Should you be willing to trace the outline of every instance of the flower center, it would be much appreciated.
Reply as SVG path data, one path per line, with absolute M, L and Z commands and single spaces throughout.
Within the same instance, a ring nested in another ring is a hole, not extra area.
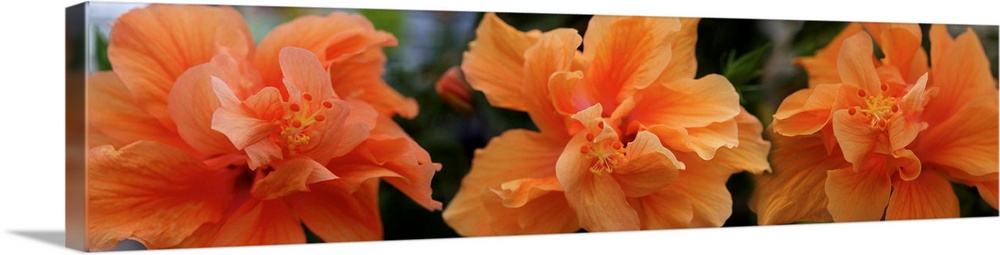
M 585 154 L 586 158 L 590 160 L 590 166 L 589 170 L 594 174 L 599 175 L 603 173 L 611 173 L 626 161 L 624 145 L 616 139 L 604 139 L 601 141 L 594 141 L 594 134 L 588 133 L 586 136 L 587 141 L 592 142 L 581 147 L 581 153 Z
M 290 153 L 295 153 L 298 146 L 307 145 L 310 141 L 310 136 L 306 134 L 312 125 L 326 120 L 325 110 L 333 108 L 333 103 L 329 101 L 323 101 L 318 107 L 312 104 L 313 99 L 312 95 L 308 93 L 303 93 L 301 103 L 292 103 L 287 107 L 288 113 L 285 118 L 276 121 L 279 127 L 279 134 L 281 139 L 285 142 Z
M 854 115 L 859 111 L 870 119 L 871 128 L 878 130 L 883 130 L 885 129 L 890 118 L 899 111 L 898 100 L 894 97 L 886 96 L 881 92 L 874 96 L 866 94 L 865 90 L 859 90 L 858 95 L 864 99 L 865 105 L 859 110 L 852 108 L 849 110 L 849 114 Z M 882 87 L 883 91 L 887 91 L 887 85 L 883 84 Z

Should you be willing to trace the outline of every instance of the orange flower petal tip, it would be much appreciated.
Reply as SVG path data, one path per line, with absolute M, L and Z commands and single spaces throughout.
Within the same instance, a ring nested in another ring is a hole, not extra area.
M 435 88 L 438 95 L 447 105 L 457 112 L 465 114 L 471 113 L 474 109 L 472 98 L 472 89 L 465 80 L 458 66 L 453 66 L 446 71 L 438 80 L 435 85 Z

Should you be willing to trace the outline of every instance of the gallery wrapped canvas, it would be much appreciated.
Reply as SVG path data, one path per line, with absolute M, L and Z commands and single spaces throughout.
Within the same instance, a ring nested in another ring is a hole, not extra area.
M 975 25 L 562 14 L 89 2 L 67 8 L 66 246 L 87 251 L 188 248 L 567 233 L 608 232 L 815 223 L 977 217 L 997 217 L 998 148 L 997 25 Z

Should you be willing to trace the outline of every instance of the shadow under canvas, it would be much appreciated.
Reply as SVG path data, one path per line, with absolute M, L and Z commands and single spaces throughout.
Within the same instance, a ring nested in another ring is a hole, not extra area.
M 65 247 L 66 231 L 50 231 L 28 230 L 12 230 L 11 233 L 46 243 L 62 247 Z M 140 250 L 146 250 L 145 246 L 138 242 L 133 240 L 123 240 L 114 248 L 110 251 Z
M 65 246 L 65 238 L 66 234 L 65 231 L 59 230 L 12 230 L 11 233 L 50 244 L 60 246 L 60 247 Z

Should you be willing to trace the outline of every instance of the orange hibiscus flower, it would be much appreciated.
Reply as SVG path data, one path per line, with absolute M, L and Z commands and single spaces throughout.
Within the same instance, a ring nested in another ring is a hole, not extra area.
M 296 243 L 305 243 L 304 225 L 326 242 L 382 239 L 382 230 L 378 207 L 378 182 L 381 177 L 429 210 L 441 210 L 441 204 L 431 198 L 430 180 L 439 167 L 391 118 L 397 114 L 411 118 L 417 114 L 416 102 L 397 93 L 380 79 L 385 59 L 381 48 L 397 44 L 393 35 L 377 30 L 362 16 L 344 13 L 302 17 L 277 27 L 255 48 L 244 20 L 236 10 L 228 7 L 153 5 L 126 13 L 114 23 L 108 52 L 114 71 L 95 73 L 88 82 L 88 110 L 87 245 L 88 250 L 108 250 L 124 239 L 135 239 L 151 249 L 161 248 Z
M 953 39 L 942 25 L 933 25 L 930 32 L 932 62 L 928 68 L 927 55 L 921 45 L 921 30 L 916 24 L 851 24 L 816 56 L 798 59 L 810 74 L 810 86 L 787 97 L 774 115 L 775 149 L 773 157 L 775 174 L 761 178 L 750 208 L 758 213 L 759 224 L 777 224 L 801 221 L 857 221 L 959 217 L 958 201 L 949 180 L 976 187 L 987 203 L 997 209 L 998 137 L 997 86 L 978 37 L 970 30 Z M 873 36 L 884 53 L 884 58 L 874 59 Z
M 725 183 L 731 174 L 744 170 L 759 172 L 769 169 L 766 157 L 770 144 L 761 138 L 762 127 L 758 120 L 740 108 L 736 91 L 724 77 L 714 74 L 695 80 L 696 63 L 693 55 L 698 19 L 594 16 L 583 38 L 573 29 L 521 32 L 505 23 L 494 14 L 486 14 L 462 63 L 462 69 L 472 88 L 483 91 L 492 106 L 527 112 L 540 131 L 512 129 L 491 140 L 486 147 L 476 152 L 471 169 L 455 197 L 444 210 L 444 220 L 461 235 L 470 236 L 568 232 L 580 230 L 604 231 L 721 226 L 731 213 L 732 202 Z M 577 51 L 582 42 L 585 51 Z

